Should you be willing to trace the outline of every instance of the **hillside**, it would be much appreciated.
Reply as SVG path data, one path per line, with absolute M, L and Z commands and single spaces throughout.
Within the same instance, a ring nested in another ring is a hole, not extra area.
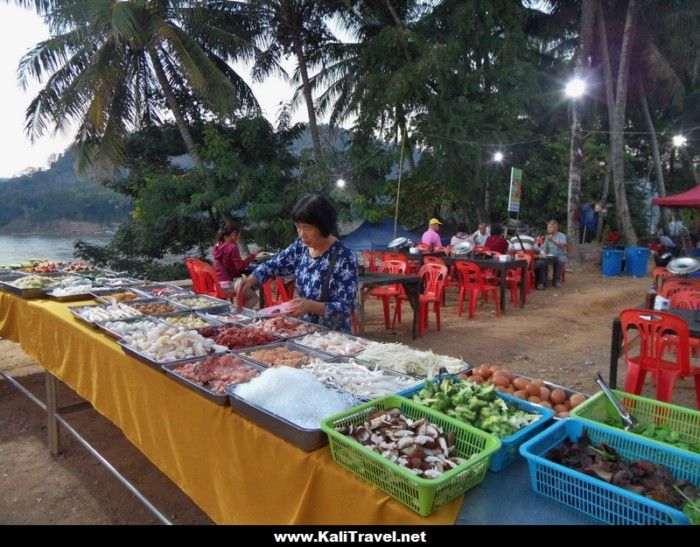
M 0 179 L 0 229 L 9 227 L 12 233 L 19 233 L 23 231 L 23 226 L 32 226 L 35 232 L 43 224 L 64 220 L 103 224 L 119 222 L 125 218 L 131 209 L 131 201 L 85 177 L 77 177 L 73 170 L 71 152 L 68 150 L 53 161 L 48 169 L 32 171 L 17 177 L 6 179 Z

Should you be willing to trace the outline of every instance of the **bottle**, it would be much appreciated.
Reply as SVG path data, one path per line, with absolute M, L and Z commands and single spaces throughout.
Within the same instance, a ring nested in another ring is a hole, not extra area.
M 657 294 L 656 290 L 655 290 L 654 286 L 651 286 L 647 294 L 645 302 L 645 307 L 648 309 L 654 309 L 655 302 Z

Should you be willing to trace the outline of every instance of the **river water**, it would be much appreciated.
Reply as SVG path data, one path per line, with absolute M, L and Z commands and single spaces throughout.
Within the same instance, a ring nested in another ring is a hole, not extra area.
M 79 239 L 92 243 L 106 244 L 109 240 L 109 236 L 99 237 L 68 237 L 45 235 L 37 235 L 15 236 L 0 235 L 0 264 L 8 264 L 25 261 L 31 258 L 39 258 L 60 261 L 67 261 L 74 260 L 73 251 L 73 243 Z

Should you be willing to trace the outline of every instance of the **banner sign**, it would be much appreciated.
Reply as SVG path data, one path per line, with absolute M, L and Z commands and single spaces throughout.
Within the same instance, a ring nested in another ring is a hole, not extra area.
M 522 185 L 522 178 L 523 174 L 521 169 L 515 168 L 511 168 L 510 187 L 508 208 L 508 212 L 519 212 L 521 199 Z

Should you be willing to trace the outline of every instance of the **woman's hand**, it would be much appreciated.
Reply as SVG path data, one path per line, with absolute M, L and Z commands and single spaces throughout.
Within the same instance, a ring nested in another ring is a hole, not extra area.
M 254 289 L 258 282 L 257 278 L 251 275 L 239 283 L 236 295 L 235 302 L 238 310 L 244 307 L 244 304 L 246 300 L 254 290 Z
M 300 317 L 306 314 L 325 315 L 325 306 L 323 303 L 302 298 L 294 298 L 288 305 L 288 315 L 292 317 Z

